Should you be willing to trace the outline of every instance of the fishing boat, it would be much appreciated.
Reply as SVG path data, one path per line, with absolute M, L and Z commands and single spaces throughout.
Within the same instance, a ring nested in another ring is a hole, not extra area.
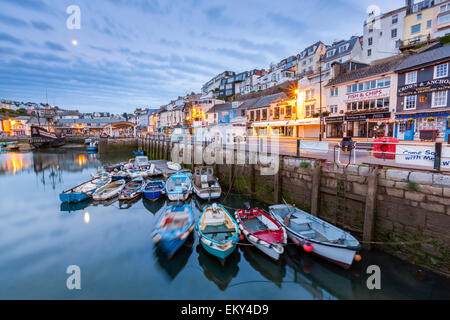
M 61 193 L 59 197 L 62 202 L 70 202 L 68 203 L 76 202 L 80 202 L 87 199 L 91 197 L 95 190 L 100 187 L 102 183 L 104 184 L 108 183 L 108 180 L 103 180 L 103 178 L 99 178 L 97 179 L 93 179 L 83 183 L 73 188 L 68 190 Z
M 260 209 L 256 208 L 250 208 L 250 206 L 247 202 L 245 205 L 245 209 L 240 209 L 235 212 L 235 217 L 241 231 L 250 243 L 274 260 L 278 260 L 280 256 L 284 251 L 284 247 L 287 242 L 287 237 L 286 230 L 272 217 L 267 213 Z
M 237 223 L 234 219 L 223 206 L 222 206 L 215 203 L 206 207 L 205 208 L 201 216 L 197 227 L 200 243 L 207 252 L 217 257 L 223 262 L 235 249 L 239 240 L 239 227 Z
M 129 170 L 127 171 L 131 179 L 135 179 L 140 177 L 144 179 L 145 179 L 149 176 L 148 175 L 147 171 L 138 169 L 134 169 L 136 170 Z
M 172 170 L 176 171 L 180 171 L 182 169 L 180 164 L 179 163 L 171 162 L 167 162 L 167 167 Z
M 116 170 L 119 171 L 125 163 L 123 162 L 116 164 L 108 166 L 107 166 L 104 168 L 106 172 L 112 172 Z
M 133 153 L 135 157 L 138 156 L 144 156 L 144 151 L 140 150 L 141 151 L 134 151 Z
M 98 151 L 98 141 L 92 141 L 86 146 L 86 150 L 89 152 L 94 152 Z
M 141 195 L 143 189 L 145 185 L 144 179 L 140 177 L 135 179 L 134 179 L 125 185 L 123 189 L 119 195 L 119 200 L 131 200 L 136 198 Z
M 102 201 L 114 198 L 120 194 L 126 183 L 124 180 L 118 180 L 113 182 L 112 182 L 99 188 L 93 193 L 92 198 L 96 201 Z
M 359 251 L 361 250 L 361 246 L 357 239 L 353 237 L 350 233 L 344 231 L 329 223 L 307 213 L 307 212 L 286 204 L 270 206 L 270 213 L 287 231 L 289 238 L 296 244 L 303 247 L 306 252 L 311 252 L 344 268 L 347 269 L 351 266 L 354 260 L 360 260 Z
M 165 252 L 166 252 L 168 256 L 172 256 L 184 243 L 189 235 L 194 230 L 194 217 L 191 206 L 187 204 L 180 206 L 168 206 L 157 222 L 156 227 L 152 234 L 154 243 Z
M 115 171 L 110 173 L 110 174 L 112 181 L 123 180 L 129 180 L 131 178 L 129 173 L 125 171 L 119 170 L 121 171 Z
M 168 198 L 172 201 L 184 201 L 188 199 L 192 191 L 192 184 L 191 180 L 190 175 L 183 173 L 176 173 L 168 178 L 166 182 L 165 190 Z
M 6 151 L 16 151 L 20 149 L 18 142 L 7 142 L 5 147 Z
M 138 169 L 146 168 L 150 167 L 150 164 L 147 156 L 136 156 L 134 162 L 135 169 L 136 168 L 140 168 Z
M 66 137 L 59 137 L 45 129 L 38 126 L 31 126 L 31 135 L 30 144 L 34 147 L 38 149 L 43 148 L 55 148 L 60 147 L 66 144 Z
M 213 174 L 213 167 L 209 166 L 205 166 L 203 167 L 199 167 L 195 168 L 193 178 L 193 191 L 199 198 L 208 200 L 220 198 L 222 190 L 219 183 L 217 178 Z
M 152 201 L 156 201 L 162 196 L 165 191 L 165 185 L 164 181 L 160 180 L 155 180 L 157 181 L 149 181 L 146 185 L 143 191 L 143 197 L 147 199 Z
M 162 174 L 162 171 L 160 169 L 156 168 L 155 164 L 151 164 L 149 168 L 146 172 L 147 172 L 147 176 L 150 177 L 158 176 Z

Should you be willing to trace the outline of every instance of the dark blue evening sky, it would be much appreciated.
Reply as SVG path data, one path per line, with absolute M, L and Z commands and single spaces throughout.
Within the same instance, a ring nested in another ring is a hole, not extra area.
M 50 104 L 82 111 L 107 111 L 115 113 L 129 112 L 140 106 L 158 107 L 176 97 L 193 91 L 199 92 L 202 84 L 220 72 L 227 70 L 239 72 L 255 68 L 267 68 L 271 62 L 277 62 L 286 57 L 297 54 L 307 46 L 319 40 L 329 43 L 361 34 L 367 6 L 376 4 L 385 12 L 405 5 L 403 0 L 232 0 L 224 1 L 204 0 L 0 0 L 0 98 L 23 101 L 44 102 L 47 89 Z M 69 30 L 66 26 L 67 15 L 66 8 L 71 5 L 78 5 L 81 9 L 81 30 Z M 73 39 L 79 43 L 75 47 L 72 43 Z

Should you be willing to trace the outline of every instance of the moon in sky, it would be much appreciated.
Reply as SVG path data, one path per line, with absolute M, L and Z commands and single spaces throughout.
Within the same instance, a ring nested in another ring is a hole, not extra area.
M 79 45 L 78 44 L 78 41 L 76 40 L 72 40 L 72 44 L 75 46 Z

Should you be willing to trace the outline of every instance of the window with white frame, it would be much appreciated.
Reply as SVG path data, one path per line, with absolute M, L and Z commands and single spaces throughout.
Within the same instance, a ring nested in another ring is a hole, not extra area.
M 392 15 L 392 24 L 397 24 L 398 22 L 398 15 L 394 15 L 393 17 Z
M 329 106 L 330 113 L 335 114 L 339 113 L 338 112 L 338 106 L 336 105 L 333 105 Z
M 308 117 L 312 117 L 315 112 L 315 104 L 310 104 L 312 105 L 305 105 L 305 116 Z
M 450 13 L 448 13 L 444 15 L 438 17 L 438 23 L 436 24 L 440 25 L 450 22 Z
M 432 97 L 432 107 L 443 107 L 447 106 L 447 101 L 448 91 L 436 91 L 438 92 L 433 92 Z
M 391 38 L 396 38 L 397 36 L 397 29 L 392 29 L 391 32 Z
M 416 108 L 417 96 L 415 95 L 411 95 L 413 96 L 405 96 L 404 109 L 407 110 L 415 109 Z
M 331 88 L 331 96 L 333 97 L 338 96 L 338 88 Z
M 446 12 L 446 11 L 450 10 L 450 3 L 448 3 L 445 5 L 440 6 L 440 13 Z
M 305 100 L 310 100 L 314 99 L 314 91 L 313 89 L 311 90 L 306 90 L 306 92 L 305 96 L 306 96 Z
M 435 79 L 439 78 L 443 78 L 448 76 L 448 63 L 444 63 L 446 64 L 437 65 L 435 68 Z
M 335 49 L 328 51 L 326 55 L 326 57 L 330 57 L 334 55 L 336 51 L 336 49 Z
M 405 78 L 405 84 L 412 84 L 417 82 L 417 71 L 413 71 L 413 72 L 406 73 Z

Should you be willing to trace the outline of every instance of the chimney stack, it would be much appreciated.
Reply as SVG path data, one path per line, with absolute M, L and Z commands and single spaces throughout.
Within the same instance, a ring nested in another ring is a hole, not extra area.
M 339 76 L 342 72 L 342 67 L 341 63 L 337 62 L 335 62 L 331 64 L 332 70 L 332 77 L 335 78 Z
M 405 4 L 407 8 L 407 10 L 406 14 L 408 14 L 412 13 L 413 6 L 414 4 L 414 0 L 405 0 Z

